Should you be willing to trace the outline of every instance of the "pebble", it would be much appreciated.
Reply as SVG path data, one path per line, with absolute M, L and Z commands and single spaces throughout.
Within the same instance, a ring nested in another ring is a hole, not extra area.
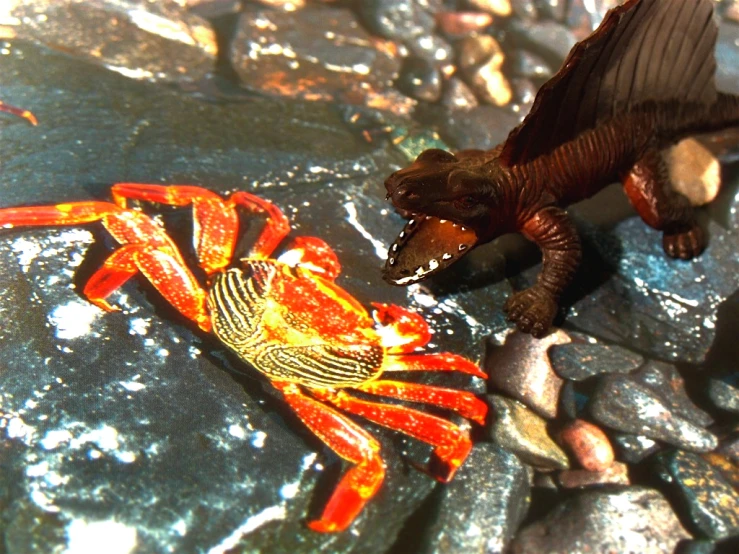
M 392 82 L 397 78 L 400 68 L 400 60 L 393 44 L 371 36 L 358 24 L 353 13 L 347 10 L 319 6 L 306 8 L 295 12 L 272 10 L 249 10 L 242 13 L 232 45 L 232 62 L 243 86 L 267 94 L 312 100 L 335 100 L 351 104 L 365 105 L 399 114 L 407 114 L 416 103 L 392 89 Z
M 643 435 L 652 439 L 663 441 L 688 450 L 702 452 L 714 450 L 718 444 L 716 436 L 699 426 L 678 415 L 650 389 L 628 377 L 615 375 L 602 377 L 592 397 L 589 408 L 593 418 L 604 426 L 628 433 Z
M 687 515 L 695 526 L 706 538 L 717 539 L 739 536 L 739 494 L 723 476 L 719 470 L 698 455 L 680 450 L 658 455 L 658 470 L 661 476 L 682 499 L 687 508 Z
M 617 433 L 609 433 L 617 451 L 617 458 L 625 462 L 635 464 L 639 463 L 651 455 L 661 450 L 661 446 L 655 441 L 643 435 L 638 435 L 626 433 Z
M 515 50 L 509 57 L 511 68 L 511 74 L 516 77 L 520 77 L 530 79 L 536 79 L 541 85 L 553 75 L 551 68 L 542 58 L 530 52 L 523 50 Z
M 601 471 L 577 470 L 568 470 L 559 472 L 557 478 L 560 485 L 564 488 L 568 489 L 589 487 L 599 485 L 629 485 L 631 484 L 628 474 L 628 465 L 621 462 L 614 462 L 608 468 Z
M 434 16 L 422 6 L 418 0 L 363 0 L 355 3 L 357 11 L 368 30 L 374 34 L 386 38 L 402 42 L 413 37 L 430 35 L 435 25 Z
M 728 455 L 726 455 L 720 452 L 712 452 L 701 454 L 702 458 L 717 469 L 728 482 L 731 483 L 735 490 L 739 491 L 739 460 Z
M 550 437 L 547 430 L 546 420 L 537 415 L 518 401 L 497 395 L 487 395 L 487 400 L 495 417 L 488 429 L 488 434 L 494 442 L 516 454 L 523 461 L 541 470 L 569 469 L 569 461 L 565 453 Z
M 672 412 L 701 427 L 706 427 L 713 423 L 713 418 L 707 413 L 696 406 L 691 400 L 686 393 L 684 380 L 677 370 L 674 365 L 659 361 L 651 360 L 642 368 L 630 375 L 630 378 L 648 388 L 668 406 Z
M 479 105 L 477 99 L 471 89 L 460 79 L 456 77 L 452 77 L 444 84 L 441 103 L 450 110 L 469 110 Z
M 467 3 L 472 7 L 485 12 L 500 16 L 509 16 L 513 11 L 510 0 L 467 0 Z
M 503 346 L 496 346 L 492 341 L 488 342 L 488 346 L 484 363 L 491 388 L 502 392 L 520 401 L 545 418 L 552 419 L 556 417 L 560 390 L 564 382 L 553 370 L 547 352 L 551 346 L 568 343 L 571 339 L 564 331 L 557 329 L 539 340 L 528 334 L 513 330 L 505 337 Z
M 434 34 L 408 38 L 404 43 L 412 55 L 423 58 L 435 64 L 447 64 L 449 67 L 449 71 L 453 71 L 451 64 L 454 60 L 454 51 L 451 45 L 445 40 L 439 36 Z
M 113 0 L 89 3 L 82 6 L 78 0 L 26 0 L 12 4 L 8 19 L 19 21 L 16 33 L 19 38 L 33 40 L 55 50 L 105 67 L 131 78 L 152 81 L 192 82 L 202 79 L 214 69 L 217 51 L 216 36 L 208 21 L 186 10 L 175 2 L 149 2 L 145 0 Z
M 576 44 L 577 39 L 571 30 L 558 23 L 551 21 L 530 22 L 518 20 L 511 23 L 509 29 L 513 40 L 516 46 L 532 52 L 540 56 L 553 67 L 559 67 L 571 49 Z
M 713 377 L 709 379 L 708 388 L 708 394 L 713 403 L 720 409 L 735 413 L 739 413 L 739 387 L 736 386 L 739 375 L 736 373 L 722 377 Z
M 414 57 L 410 57 L 405 60 L 400 76 L 395 84 L 401 92 L 417 100 L 428 102 L 435 102 L 439 100 L 441 96 L 442 86 L 441 74 L 438 68 L 435 67 L 424 58 Z
M 558 434 L 559 444 L 577 460 L 581 467 L 590 472 L 604 472 L 614 461 L 615 455 L 607 436 L 598 426 L 581 419 L 576 419 L 565 426 Z
M 437 25 L 440 31 L 449 38 L 459 38 L 482 31 L 487 27 L 492 24 L 494 19 L 489 13 L 471 12 L 437 12 L 435 15 Z
M 486 150 L 491 149 L 506 139 L 511 129 L 520 122 L 518 116 L 509 110 L 494 106 L 482 105 L 471 109 L 451 111 L 447 113 L 445 118 L 440 124 L 442 133 L 459 149 L 477 148 Z
M 422 542 L 422 546 L 414 551 L 426 554 L 442 552 L 446 554 L 466 554 L 472 552 L 502 552 L 511 539 L 526 515 L 530 502 L 532 472 L 515 455 L 496 445 L 484 442 L 478 442 L 452 481 L 443 487 L 438 507 L 434 509 L 433 523 L 424 532 L 426 538 Z
M 457 56 L 460 71 L 463 77 L 481 101 L 490 104 L 500 106 L 508 104 L 512 98 L 512 90 L 507 78 L 502 73 L 502 67 L 505 57 L 502 49 L 496 40 L 491 35 L 483 35 L 479 36 L 469 36 L 460 42 L 457 49 Z
M 557 374 L 566 379 L 577 381 L 581 381 L 600 374 L 609 373 L 616 373 L 627 374 L 641 366 L 644 362 L 644 358 L 639 354 L 621 346 L 603 343 L 593 338 L 577 334 L 571 334 L 572 343 L 553 346 L 548 353 L 553 367 Z
M 544 518 L 522 529 L 511 544 L 510 550 L 511 554 L 531 554 L 535 553 L 566 554 L 577 552 L 660 554 L 674 551 L 679 542 L 690 537 L 676 516 L 667 500 L 656 490 L 644 487 L 617 487 L 617 488 L 585 490 L 555 506 Z
M 721 166 L 718 159 L 704 146 L 694 138 L 686 138 L 668 150 L 665 157 L 669 171 L 670 181 L 673 188 L 688 198 L 693 206 L 701 206 L 709 203 L 715 199 L 720 189 L 721 183 Z

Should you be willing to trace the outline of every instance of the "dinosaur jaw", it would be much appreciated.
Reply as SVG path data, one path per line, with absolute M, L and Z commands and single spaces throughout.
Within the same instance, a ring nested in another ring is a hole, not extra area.
M 383 278 L 392 285 L 406 286 L 423 280 L 448 267 L 469 252 L 478 242 L 477 234 L 471 229 L 459 224 L 432 216 L 415 215 L 407 223 L 390 249 L 383 273 Z

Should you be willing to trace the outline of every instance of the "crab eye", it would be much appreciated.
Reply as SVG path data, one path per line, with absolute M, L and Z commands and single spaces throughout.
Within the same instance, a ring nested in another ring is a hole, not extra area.
M 439 163 L 448 163 L 457 161 L 456 156 L 444 150 L 438 149 L 427 149 L 420 154 L 416 159 L 417 162 L 428 163 L 428 162 Z
M 465 195 L 458 198 L 453 201 L 454 206 L 458 209 L 463 210 L 468 210 L 474 207 L 478 204 L 478 200 L 473 196 L 469 195 Z

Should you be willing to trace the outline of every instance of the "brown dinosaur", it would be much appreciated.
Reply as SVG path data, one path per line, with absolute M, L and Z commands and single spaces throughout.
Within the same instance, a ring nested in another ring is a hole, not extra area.
M 706 240 L 687 199 L 671 189 L 662 151 L 687 136 L 739 125 L 739 97 L 716 91 L 714 50 L 717 36 L 712 0 L 630 0 L 608 12 L 599 28 L 589 37 L 574 46 L 559 72 L 540 88 L 530 113 L 502 144 L 490 151 L 468 150 L 453 154 L 439 149 L 425 150 L 411 165 L 390 175 L 385 182 L 389 197 L 397 208 L 411 217 L 390 250 L 383 277 L 394 285 L 409 285 L 447 268 L 476 246 L 509 232 L 520 232 L 542 250 L 542 268 L 535 285 L 512 295 L 503 308 L 521 330 L 539 337 L 547 333 L 558 310 L 558 299 L 573 277 L 582 255 L 577 231 L 563 207 L 593 195 L 612 182 L 621 180 L 629 200 L 645 223 L 663 232 L 663 250 L 672 258 L 689 259 L 703 252 Z

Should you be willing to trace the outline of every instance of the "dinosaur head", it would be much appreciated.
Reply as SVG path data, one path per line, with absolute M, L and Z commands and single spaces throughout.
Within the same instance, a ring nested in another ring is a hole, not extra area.
M 492 230 L 497 227 L 491 219 L 500 194 L 494 179 L 481 169 L 485 159 L 482 151 L 469 151 L 455 155 L 439 149 L 424 150 L 410 166 L 391 174 L 385 182 L 388 195 L 395 207 L 410 219 L 390 249 L 384 271 L 384 280 L 397 285 L 407 285 L 421 280 L 453 264 L 478 244 L 493 239 Z

